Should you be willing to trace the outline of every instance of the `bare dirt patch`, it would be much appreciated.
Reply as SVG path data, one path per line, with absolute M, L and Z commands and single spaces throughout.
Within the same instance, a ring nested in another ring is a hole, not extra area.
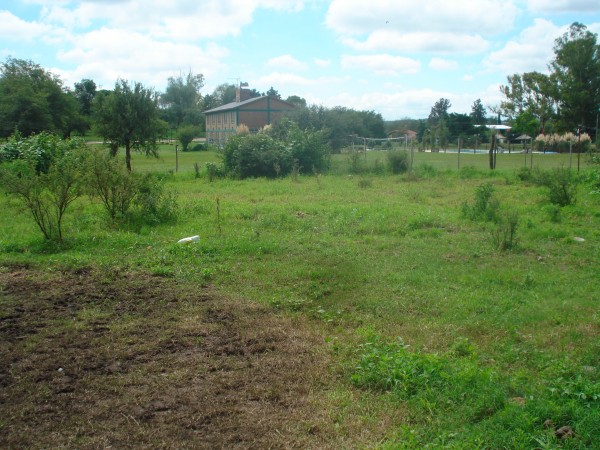
M 314 400 L 328 375 L 328 362 L 322 339 L 300 320 L 278 315 L 268 308 L 220 297 L 209 289 L 178 285 L 172 280 L 131 272 L 100 273 L 90 269 L 51 272 L 23 267 L 0 268 L 0 448 L 132 448 L 320 448 L 332 446 L 324 429 L 322 415 Z

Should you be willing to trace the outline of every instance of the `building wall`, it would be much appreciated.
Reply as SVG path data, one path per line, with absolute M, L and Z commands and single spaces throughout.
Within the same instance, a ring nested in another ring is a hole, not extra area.
M 231 135 L 235 134 L 237 126 L 237 112 L 234 110 L 226 110 L 228 111 L 223 111 L 206 115 L 206 135 L 208 142 L 212 142 L 221 143 L 227 140 Z
M 238 124 L 245 124 L 252 132 L 256 132 L 265 126 L 279 120 L 286 112 L 292 110 L 293 106 L 277 99 L 266 97 L 251 103 L 235 107 L 229 110 L 212 113 L 206 115 L 206 134 L 208 142 L 223 144 L 230 137 L 235 134 Z

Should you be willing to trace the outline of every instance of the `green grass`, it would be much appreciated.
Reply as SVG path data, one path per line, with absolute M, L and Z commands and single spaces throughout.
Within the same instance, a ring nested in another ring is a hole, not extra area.
M 440 153 L 415 153 L 416 176 L 369 176 L 370 183 L 360 183 L 361 176 L 347 176 L 348 155 L 335 155 L 332 174 L 273 180 L 194 179 L 193 164 L 220 161 L 213 152 L 179 153 L 179 171 L 167 177 L 167 187 L 177 192 L 181 212 L 177 223 L 142 228 L 135 232 L 108 224 L 100 207 L 86 198 L 77 202 L 65 220 L 66 239 L 63 249 L 44 243 L 29 217 L 12 199 L 2 196 L 0 223 L 0 264 L 25 262 L 43 266 L 142 268 L 156 275 L 211 284 L 228 296 L 245 297 L 294 314 L 310 315 L 320 326 L 338 360 L 339 384 L 330 387 L 329 413 L 345 427 L 359 414 L 361 426 L 393 410 L 408 411 L 388 428 L 382 448 L 507 448 L 599 448 L 600 430 L 600 230 L 600 196 L 589 195 L 589 186 L 579 183 L 577 202 L 556 212 L 550 205 L 546 188 L 520 182 L 515 173 L 523 164 L 523 155 L 498 155 L 498 170 L 490 174 L 485 155 L 461 155 L 462 171 L 456 170 L 456 155 Z M 519 213 L 518 246 L 502 252 L 493 243 L 493 224 L 466 220 L 461 213 L 463 203 L 473 202 L 477 188 L 490 182 L 501 207 Z M 164 146 L 159 160 L 134 155 L 134 171 L 174 172 L 174 147 Z M 547 419 L 574 428 L 578 438 L 560 442 L 542 423 Z M 568 155 L 534 155 L 534 165 L 544 169 L 568 165 Z M 198 244 L 178 246 L 177 239 L 200 234 Z M 386 156 L 369 152 L 367 165 Z M 360 398 L 350 406 L 344 401 L 352 395 Z

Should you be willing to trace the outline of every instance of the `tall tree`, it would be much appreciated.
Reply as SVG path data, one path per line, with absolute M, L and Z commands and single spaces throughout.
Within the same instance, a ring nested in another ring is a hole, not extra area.
M 574 22 L 566 33 L 555 41 L 554 51 L 555 57 L 550 66 L 558 85 L 559 93 L 559 128 L 566 131 L 575 128 L 580 125 L 590 130 L 594 127 L 600 103 L 600 46 L 597 41 L 597 35 L 588 30 L 584 24 Z
M 431 125 L 436 125 L 439 121 L 443 120 L 447 120 L 449 108 L 452 106 L 449 100 L 445 98 L 441 98 L 432 106 L 430 114 L 428 118 Z
M 26 136 L 43 131 L 50 131 L 68 137 L 72 128 L 77 111 L 71 95 L 63 88 L 63 84 L 60 78 L 31 61 L 19 59 L 8 58 L 6 62 L 0 65 L 0 137 L 8 137 L 17 129 Z
M 236 98 L 236 92 L 237 88 L 236 85 L 224 83 L 216 87 L 213 92 L 212 96 L 214 101 L 215 107 L 223 105 L 234 102 Z
M 271 86 L 269 90 L 266 93 L 267 96 L 279 99 L 281 99 L 281 95 L 279 93 L 275 88 Z
M 538 72 L 527 72 L 529 73 L 517 74 L 507 77 L 508 85 L 504 85 L 499 88 L 507 100 L 502 101 L 498 110 L 499 113 L 512 119 L 516 118 L 523 114 L 536 118 L 541 132 L 544 132 L 548 121 L 555 115 L 555 106 L 558 95 L 556 85 L 553 81 L 552 77 Z
M 116 82 L 114 91 L 106 95 L 99 95 L 95 102 L 94 112 L 95 124 L 98 133 L 107 142 L 111 143 L 111 148 L 115 149 L 121 147 L 125 147 L 125 157 L 127 169 L 131 172 L 131 150 L 143 152 L 147 155 L 157 156 L 157 141 L 165 124 L 158 119 L 157 95 L 153 89 L 144 87 L 141 83 L 136 82 L 132 83 L 121 79 Z
M 185 77 L 180 74 L 178 77 L 169 77 L 167 87 L 165 93 L 160 96 L 160 103 L 166 112 L 167 120 L 171 126 L 178 127 L 182 125 L 198 125 L 201 121 L 201 116 L 203 105 L 200 91 L 204 85 L 204 78 L 202 74 L 194 74 L 190 71 Z
M 288 96 L 286 100 L 285 101 L 294 105 L 297 107 L 302 108 L 306 108 L 307 104 L 306 100 L 303 98 L 296 95 L 291 95 L 293 96 Z
M 454 113 L 449 113 L 447 121 L 448 133 L 452 138 L 469 136 L 475 134 L 475 128 L 474 128 L 471 116 L 466 114 Z
M 74 84 L 74 95 L 78 102 L 80 111 L 82 115 L 89 117 L 91 114 L 92 103 L 95 96 L 97 92 L 97 85 L 93 80 L 89 79 L 83 79 L 79 82 Z
M 480 99 L 476 99 L 473 104 L 471 110 L 470 116 L 472 120 L 475 125 L 484 125 L 486 122 L 486 112 L 484 107 Z

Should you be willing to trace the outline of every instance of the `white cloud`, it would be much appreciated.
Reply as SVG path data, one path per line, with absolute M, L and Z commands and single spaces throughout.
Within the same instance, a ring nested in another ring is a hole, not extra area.
M 41 36 L 52 31 L 51 27 L 42 23 L 36 22 L 27 22 L 7 11 L 0 11 L 0 37 L 4 39 L 16 41 L 30 41 L 38 39 Z
M 318 66 L 322 68 L 326 68 L 331 66 L 331 60 L 327 59 L 323 59 L 315 58 L 314 61 L 314 63 Z
M 420 69 L 420 63 L 418 60 L 385 54 L 380 54 L 376 55 L 343 55 L 341 61 L 342 68 L 346 70 L 355 70 L 366 69 L 382 76 L 394 76 L 400 73 L 409 74 L 417 73 Z
M 418 52 L 453 53 L 470 54 L 479 53 L 486 50 L 489 46 L 488 42 L 479 35 L 472 35 L 461 33 L 452 33 L 437 31 L 424 32 L 420 31 L 410 32 L 404 32 L 392 30 L 377 30 L 370 34 L 367 39 L 362 41 L 351 37 L 343 37 L 342 42 L 346 45 L 358 51 L 395 51 L 404 53 L 409 52 L 413 53 Z
M 267 65 L 271 67 L 279 67 L 284 68 L 287 70 L 293 70 L 300 71 L 306 69 L 306 64 L 300 61 L 288 54 L 284 55 L 272 58 L 267 61 Z
M 431 89 L 418 89 L 412 90 L 381 92 L 368 92 L 361 95 L 357 95 L 352 92 L 343 92 L 327 99 L 325 104 L 329 106 L 341 105 L 358 110 L 374 110 L 381 113 L 384 118 L 390 119 L 409 116 L 410 117 L 427 117 L 431 107 L 441 97 L 450 98 L 449 92 L 442 92 Z
M 238 35 L 243 27 L 251 23 L 254 12 L 259 8 L 265 8 L 290 11 L 300 11 L 303 6 L 303 1 L 271 0 L 205 0 L 200 2 L 191 0 L 170 1 L 164 0 L 146 0 L 144 1 L 117 1 L 107 2 L 95 1 L 55 2 L 48 6 L 44 7 L 42 15 L 46 22 L 72 28 L 84 29 L 95 23 L 102 23 L 109 27 L 149 34 L 158 38 L 182 41 L 192 41 L 202 38 L 211 38 L 230 35 Z M 42 0 L 41 4 L 48 4 Z
M 508 41 L 503 48 L 497 51 L 491 53 L 484 59 L 484 66 L 487 71 L 509 74 L 533 71 L 547 72 L 547 66 L 553 57 L 553 52 L 554 40 L 561 35 L 567 30 L 566 26 L 560 27 L 547 20 L 541 19 L 535 19 L 534 25 L 523 30 L 520 34 L 517 40 Z
M 76 69 L 60 72 L 63 78 L 72 83 L 84 77 L 94 79 L 97 83 L 111 88 L 118 77 L 143 83 L 160 89 L 166 82 L 167 78 L 184 70 L 190 70 L 195 73 L 201 73 L 208 77 L 216 73 L 222 66 L 221 59 L 228 55 L 227 49 L 214 45 L 208 45 L 204 48 L 189 44 L 157 41 L 146 35 L 134 32 L 105 27 L 77 37 L 77 46 L 69 50 L 59 52 L 57 59 L 77 65 Z
M 518 9 L 512 0 L 463 0 L 459 2 L 453 2 L 446 0 L 404 0 L 400 3 L 396 0 L 382 0 L 374 2 L 366 2 L 362 0 L 332 0 L 326 18 L 326 23 L 330 28 L 343 35 L 369 34 L 379 30 L 390 29 L 399 32 L 409 32 L 422 31 L 424 27 L 429 30 L 466 34 L 478 34 L 485 35 L 496 34 L 512 27 L 518 13 Z
M 260 88 L 267 88 L 271 86 L 275 86 L 287 88 L 291 88 L 317 86 L 321 87 L 325 85 L 338 84 L 349 80 L 349 77 L 326 77 L 310 78 L 288 73 L 272 72 L 271 74 L 259 77 L 251 82 L 251 86 L 256 86 Z
M 445 71 L 456 70 L 458 67 L 458 62 L 435 57 L 430 60 L 429 64 L 429 68 L 440 71 Z
M 548 13 L 589 13 L 600 12 L 600 3 L 596 0 L 528 0 L 528 6 L 531 11 L 535 13 L 547 14 Z

